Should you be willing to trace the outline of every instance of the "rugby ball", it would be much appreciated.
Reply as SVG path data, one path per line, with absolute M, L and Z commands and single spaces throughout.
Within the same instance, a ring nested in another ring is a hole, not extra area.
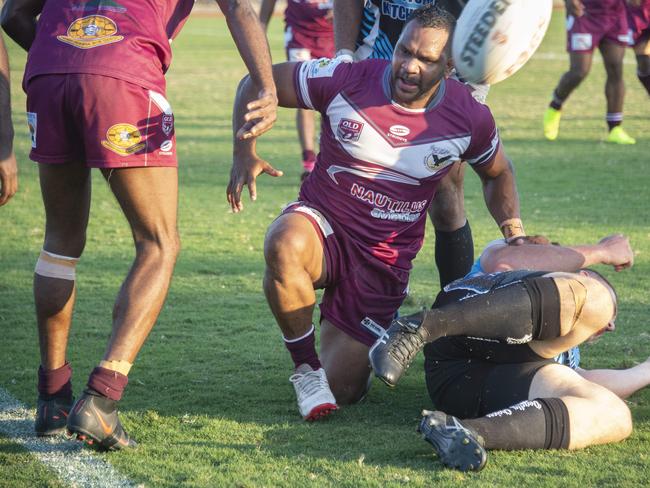
M 553 0 L 469 0 L 458 19 L 452 42 L 452 56 L 459 75 L 466 81 L 479 84 L 494 84 L 507 78 L 516 72 L 529 60 L 540 44 L 547 30 L 552 14 Z

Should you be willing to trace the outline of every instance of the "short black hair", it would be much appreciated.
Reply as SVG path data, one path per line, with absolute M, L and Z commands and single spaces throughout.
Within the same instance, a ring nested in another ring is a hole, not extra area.
M 421 27 L 441 29 L 447 30 L 450 34 L 453 32 L 456 25 L 456 20 L 454 16 L 446 10 L 442 8 L 434 3 L 429 3 L 413 11 L 406 20 L 404 25 L 405 25 L 414 20 L 418 22 Z

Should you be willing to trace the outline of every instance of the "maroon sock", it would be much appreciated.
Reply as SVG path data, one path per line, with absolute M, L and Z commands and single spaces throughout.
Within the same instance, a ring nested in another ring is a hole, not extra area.
M 319 369 L 322 367 L 315 348 L 315 329 L 312 324 L 311 330 L 303 336 L 297 339 L 288 340 L 284 338 L 285 346 L 289 352 L 296 368 L 303 364 L 308 364 L 315 370 Z
M 38 373 L 38 392 L 41 397 L 65 397 L 72 398 L 72 385 L 71 383 L 72 369 L 70 365 L 67 361 L 62 367 L 52 370 L 46 370 L 41 366 L 39 366 Z
M 650 74 L 644 76 L 640 75 L 637 75 L 639 80 L 641 83 L 645 88 L 649 95 L 650 95 Z
M 118 372 L 100 367 L 95 367 L 90 376 L 87 385 L 98 393 L 118 402 L 121 398 L 124 390 L 128 383 L 128 377 Z

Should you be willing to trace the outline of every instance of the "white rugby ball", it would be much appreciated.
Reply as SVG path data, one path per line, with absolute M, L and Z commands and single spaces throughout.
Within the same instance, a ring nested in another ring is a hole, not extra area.
M 511 76 L 527 62 L 539 46 L 547 30 L 552 14 L 553 0 L 469 0 L 458 19 L 452 43 L 452 56 L 457 70 L 464 80 L 479 84 L 494 84 Z

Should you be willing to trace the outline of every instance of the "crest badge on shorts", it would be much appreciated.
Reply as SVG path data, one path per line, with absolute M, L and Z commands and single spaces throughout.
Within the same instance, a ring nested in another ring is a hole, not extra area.
M 122 156 L 126 156 L 131 155 L 141 150 L 145 147 L 141 132 L 133 125 L 125 123 L 120 123 L 112 126 L 107 130 L 106 137 L 101 143 L 104 147 Z
M 120 35 L 116 35 L 118 31 L 116 23 L 111 19 L 105 16 L 99 15 L 92 15 L 77 19 L 69 26 L 66 35 L 61 35 L 57 36 L 57 40 L 81 49 L 90 49 L 96 47 L 121 41 L 125 37 Z

